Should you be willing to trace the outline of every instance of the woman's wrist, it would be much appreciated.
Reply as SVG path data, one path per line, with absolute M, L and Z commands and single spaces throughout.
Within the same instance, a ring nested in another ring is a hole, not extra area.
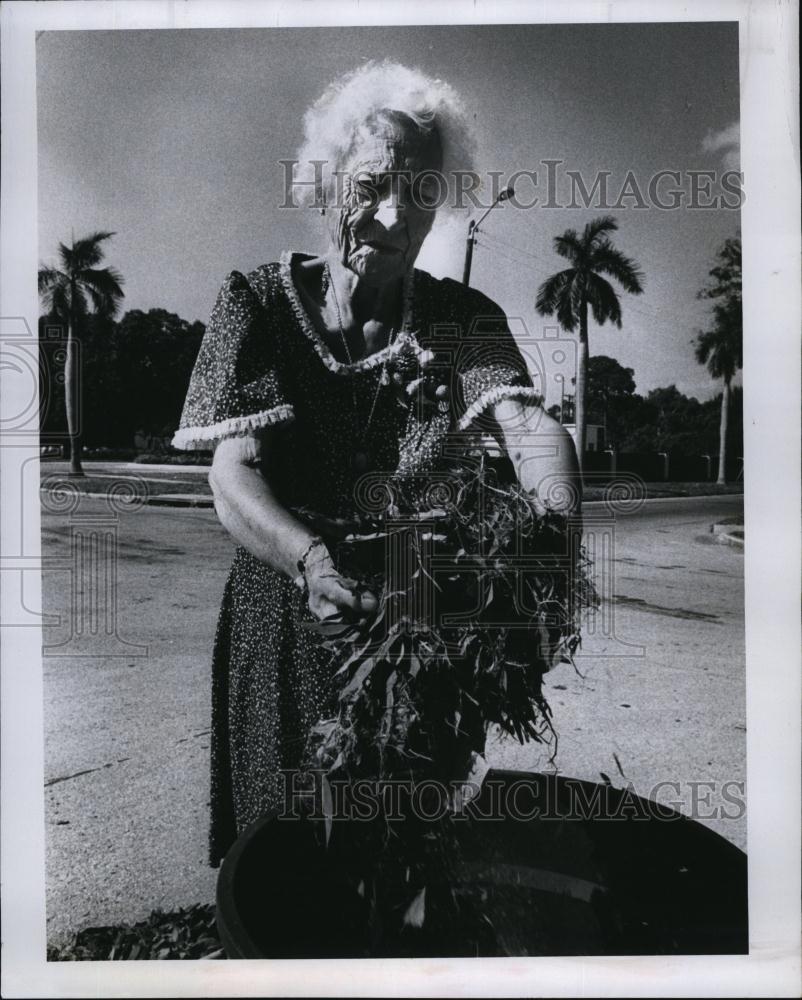
M 330 567 L 333 563 L 331 556 L 325 543 L 321 536 L 311 536 L 307 540 L 295 563 L 297 574 L 294 578 L 295 584 L 303 591 L 304 595 L 308 595 L 309 581 L 314 575 Z

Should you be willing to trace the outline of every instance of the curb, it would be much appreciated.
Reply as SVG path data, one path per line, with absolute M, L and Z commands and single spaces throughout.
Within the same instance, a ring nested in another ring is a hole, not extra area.
M 732 519 L 712 524 L 710 530 L 713 536 L 713 541 L 719 544 L 723 544 L 743 550 L 745 545 L 744 528 L 742 523 L 734 523 Z
M 136 499 L 143 504 L 166 507 L 212 509 L 214 505 L 212 494 L 177 494 L 152 494 Z M 733 525 L 723 522 L 711 526 L 710 531 L 714 536 L 714 541 L 744 547 L 743 538 L 733 533 Z M 718 498 L 717 494 L 694 497 L 654 497 L 646 498 L 645 503 L 682 501 L 680 500 Z M 92 499 L 108 499 L 108 493 L 78 491 L 78 495 Z M 583 508 L 603 507 L 607 502 L 603 500 L 583 501 Z M 40 487 L 40 492 L 50 495 L 58 495 L 58 491 L 45 487 Z M 738 494 L 728 494 L 725 496 L 743 496 Z
M 147 505 L 182 508 L 198 508 L 211 509 L 214 505 L 212 495 L 160 494 L 135 498 L 131 505 L 134 510 L 140 502 Z M 109 493 L 87 492 L 78 491 L 77 496 L 93 499 L 109 499 Z M 57 490 L 40 487 L 40 492 L 53 496 L 60 495 Z
M 150 496 L 146 499 L 146 503 L 156 506 L 202 508 L 211 509 L 214 505 L 213 499 L 211 495 L 200 495 L 165 494 Z

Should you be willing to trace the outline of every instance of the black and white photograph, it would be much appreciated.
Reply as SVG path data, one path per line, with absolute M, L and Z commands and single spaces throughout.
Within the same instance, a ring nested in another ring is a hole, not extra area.
M 280 967 L 297 993 L 355 995 L 352 969 L 463 968 L 460 979 L 414 984 L 415 995 L 610 995 L 795 995 L 799 953 L 781 943 L 798 921 L 798 556 L 799 180 L 784 175 L 791 226 L 751 214 L 773 157 L 799 156 L 798 124 L 779 152 L 749 152 L 747 55 L 771 18 L 733 1 L 708 19 L 682 20 L 677 5 L 572 20 L 485 17 L 375 4 L 366 19 L 345 3 L 286 18 L 278 4 L 244 4 L 240 24 L 216 5 L 98 5 L 99 23 L 68 22 L 65 3 L 29 37 L 34 221 L 24 279 L 34 313 L 2 303 L 3 379 L 16 379 L 3 421 L 4 484 L 20 521 L 3 525 L 3 630 L 39 658 L 28 670 L 36 794 L 44 976 L 69 977 L 112 963 L 123 979 L 102 996 L 128 995 L 134 969 L 202 995 L 290 987 L 223 976 Z M 771 924 L 771 878 L 787 885 L 793 918 Z M 759 317 L 769 272 L 790 295 Z M 771 979 L 748 969 L 774 947 L 784 954 Z M 334 960 L 343 980 L 311 979 L 310 960 Z M 560 960 L 565 985 L 541 978 L 532 960 Z M 772 834 L 788 851 L 763 878 Z M 519 968 L 515 985 L 493 985 L 491 969 Z M 580 959 L 602 963 L 606 985 L 594 986 Z M 617 978 L 609 959 L 644 971 Z M 790 38 L 799 11 L 783 3 Z M 401 995 L 387 978 L 374 992 Z

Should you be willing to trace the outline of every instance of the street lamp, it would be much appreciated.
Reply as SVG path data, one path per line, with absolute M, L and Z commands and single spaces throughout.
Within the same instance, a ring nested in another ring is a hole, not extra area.
M 557 373 L 555 378 L 560 384 L 561 388 L 560 411 L 560 415 L 559 420 L 561 426 L 564 422 L 565 388 L 565 376 L 561 373 Z
M 499 203 L 512 197 L 515 189 L 511 186 L 507 186 L 497 197 L 481 217 L 478 221 L 471 220 L 469 224 L 467 237 L 463 276 L 463 284 L 467 286 L 469 284 L 474 246 L 476 234 L 481 224 L 493 208 Z

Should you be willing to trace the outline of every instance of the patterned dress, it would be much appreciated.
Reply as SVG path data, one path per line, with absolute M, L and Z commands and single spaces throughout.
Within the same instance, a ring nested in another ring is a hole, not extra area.
M 400 503 L 417 510 L 437 505 L 431 489 L 470 427 L 474 431 L 487 408 L 504 397 L 541 401 L 500 308 L 478 291 L 415 269 L 405 283 L 403 324 L 393 344 L 352 364 L 337 361 L 312 323 L 301 302 L 294 275 L 298 262 L 309 255 L 293 252 L 244 276 L 233 270 L 222 286 L 196 361 L 174 445 L 179 448 L 211 451 L 218 440 L 271 426 L 279 427 L 269 475 L 272 488 L 286 508 L 307 507 L 331 517 L 346 517 L 370 504 L 371 492 L 382 479 L 403 484 Z M 216 867 L 235 838 L 250 822 L 284 805 L 285 772 L 297 767 L 309 732 L 326 704 L 330 681 L 329 657 L 314 634 L 300 626 L 312 617 L 293 581 L 238 546 L 224 592 L 214 646 L 212 672 L 211 810 L 210 863 Z M 450 398 L 433 408 L 404 407 L 394 386 L 381 384 L 386 360 L 427 349 L 434 350 L 451 388 Z M 353 456 L 357 446 L 370 454 L 369 469 L 355 468 Z M 369 439 L 360 440 L 371 409 Z

